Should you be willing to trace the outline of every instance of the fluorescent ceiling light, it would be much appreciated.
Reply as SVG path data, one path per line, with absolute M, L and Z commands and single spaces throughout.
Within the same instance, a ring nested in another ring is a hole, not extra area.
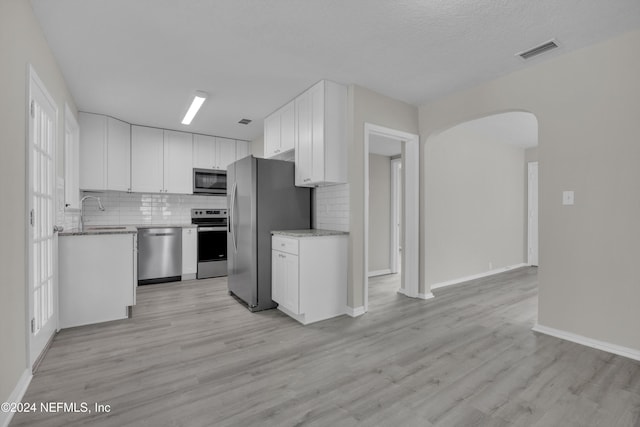
M 182 124 L 186 125 L 190 124 L 204 102 L 207 98 L 207 94 L 203 92 L 198 91 L 195 95 L 190 107 L 189 108 L 182 121 Z

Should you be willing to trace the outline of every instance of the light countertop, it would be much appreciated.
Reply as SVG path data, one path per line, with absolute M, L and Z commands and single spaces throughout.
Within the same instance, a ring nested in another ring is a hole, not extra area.
M 347 235 L 350 233 L 341 231 L 334 230 L 312 229 L 303 229 L 299 230 L 275 230 L 271 231 L 272 235 L 278 235 L 288 237 L 295 237 L 299 238 L 304 237 L 314 237 L 337 236 Z
M 91 225 L 85 226 L 84 230 L 76 229 L 78 228 L 66 230 L 59 233 L 60 236 L 94 235 L 115 234 L 127 234 L 131 233 L 133 234 L 137 233 L 138 229 L 147 228 L 167 228 L 171 227 L 180 228 L 195 228 L 198 226 L 194 224 L 138 224 L 134 225 Z

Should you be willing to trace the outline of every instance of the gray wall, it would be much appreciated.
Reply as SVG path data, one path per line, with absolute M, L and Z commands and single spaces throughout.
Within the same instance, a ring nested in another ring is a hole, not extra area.
M 2 77 L 0 81 L 0 123 L 1 134 L 0 153 L 0 198 L 2 205 L 0 212 L 0 222 L 3 226 L 3 234 L 0 240 L 0 271 L 2 275 L 0 290 L 0 401 L 5 401 L 13 390 L 27 366 L 25 334 L 26 330 L 26 241 L 25 237 L 26 223 L 26 185 L 25 181 L 26 123 L 27 64 L 31 63 L 57 104 L 58 110 L 57 176 L 63 177 L 63 138 L 64 102 L 68 103 L 75 115 L 76 109 L 62 76 L 44 38 L 31 8 L 31 3 L 23 0 L 2 0 L 0 4 L 0 60 Z
M 391 196 L 391 158 L 386 156 L 375 154 L 369 154 L 369 239 L 368 270 L 371 272 L 390 269 L 391 222 L 391 211 L 392 207 Z
M 432 255 L 426 258 L 426 281 L 430 285 L 523 263 L 523 237 L 526 230 L 524 196 L 525 183 L 523 171 L 525 167 L 524 149 L 503 141 L 484 139 L 463 127 L 455 127 L 434 137 L 427 145 L 425 155 L 431 162 L 426 172 L 426 192 L 428 199 L 425 221 L 427 235 L 426 252 Z
M 260 158 L 264 158 L 264 136 L 260 136 L 260 137 L 251 142 L 250 146 L 251 150 L 251 154 L 255 157 Z
M 380 94 L 356 85 L 350 85 L 348 92 L 348 126 L 347 133 L 349 165 L 348 177 L 349 181 L 350 215 L 350 234 L 348 280 L 348 307 L 357 308 L 364 306 L 364 247 L 364 162 L 365 158 L 364 143 L 364 123 L 369 123 L 414 134 L 418 134 L 418 109 L 413 106 Z
M 638 142 L 640 101 L 640 55 L 629 55 L 640 50 L 640 29 L 614 39 L 554 58 L 420 107 L 420 130 L 423 143 L 430 145 L 430 136 L 464 121 L 504 111 L 529 111 L 536 115 L 539 125 L 538 159 L 540 164 L 539 183 L 539 227 L 540 249 L 538 321 L 541 325 L 640 351 L 640 308 L 640 276 L 637 265 L 640 254 L 640 194 L 638 190 L 640 149 Z M 563 190 L 575 190 L 575 206 L 563 206 L 560 199 Z M 423 170 L 434 167 L 433 160 L 423 154 L 421 161 Z M 420 248 L 425 249 L 428 236 L 422 231 Z M 421 201 L 423 210 L 428 209 L 429 193 Z M 424 268 L 428 263 L 428 253 L 422 252 Z

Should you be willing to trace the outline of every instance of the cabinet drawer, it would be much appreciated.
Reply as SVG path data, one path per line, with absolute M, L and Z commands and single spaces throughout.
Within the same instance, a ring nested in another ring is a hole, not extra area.
M 298 239 L 287 238 L 278 236 L 272 236 L 272 249 L 289 253 L 294 255 L 298 254 Z

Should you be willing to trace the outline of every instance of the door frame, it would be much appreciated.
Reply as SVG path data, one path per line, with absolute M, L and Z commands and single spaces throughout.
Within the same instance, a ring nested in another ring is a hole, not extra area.
M 391 232 L 390 263 L 390 269 L 392 274 L 396 274 L 400 270 L 398 264 L 398 256 L 400 245 L 400 233 L 397 226 L 399 220 L 401 197 L 399 190 L 401 191 L 399 175 L 401 172 L 402 157 L 391 158 L 391 224 L 390 228 Z
M 26 295 L 25 328 L 26 361 L 28 369 L 32 372 L 50 344 L 55 334 L 59 329 L 58 289 L 57 248 L 57 233 L 54 233 L 54 238 L 52 259 L 53 265 L 53 303 L 54 307 L 53 326 L 53 333 L 47 340 L 42 352 L 37 356 L 32 358 L 31 352 L 32 342 L 31 321 L 34 315 L 33 310 L 34 306 L 32 286 L 33 282 L 33 258 L 32 229 L 30 225 L 30 213 L 32 209 L 33 195 L 31 182 L 32 176 L 32 146 L 31 141 L 32 129 L 30 125 L 31 103 L 33 96 L 33 88 L 35 84 L 50 104 L 54 107 L 53 128 L 54 146 L 52 152 L 53 176 L 53 210 L 55 223 L 55 209 L 57 205 L 56 183 L 57 171 L 57 161 L 59 117 L 59 107 L 43 82 L 39 77 L 32 64 L 27 65 L 27 74 L 25 120 L 26 131 L 25 156 L 25 192 L 26 196 L 25 205 L 26 222 L 25 233 L 26 269 L 25 276 L 27 280 L 25 288 Z
M 534 161 L 527 164 L 527 263 L 531 266 L 539 266 L 539 189 L 539 166 L 538 161 Z M 532 205 L 535 205 L 535 215 L 532 215 Z M 533 198 L 533 190 L 536 194 L 536 198 Z M 532 179 L 532 174 L 535 174 L 535 179 Z M 532 247 L 532 242 L 534 242 L 534 247 Z M 535 252 L 535 256 L 531 255 Z M 536 234 L 534 239 L 534 233 Z
M 369 157 L 370 135 L 376 135 L 399 140 L 402 146 L 402 170 L 404 181 L 403 193 L 402 197 L 403 203 L 402 240 L 404 244 L 403 249 L 401 286 L 398 292 L 409 297 L 427 299 L 424 295 L 419 294 L 419 157 L 419 139 L 418 135 L 365 122 L 364 127 L 364 210 L 364 257 L 362 274 L 363 278 L 364 312 L 368 312 L 368 275 L 369 265 L 368 261 L 369 227 Z

